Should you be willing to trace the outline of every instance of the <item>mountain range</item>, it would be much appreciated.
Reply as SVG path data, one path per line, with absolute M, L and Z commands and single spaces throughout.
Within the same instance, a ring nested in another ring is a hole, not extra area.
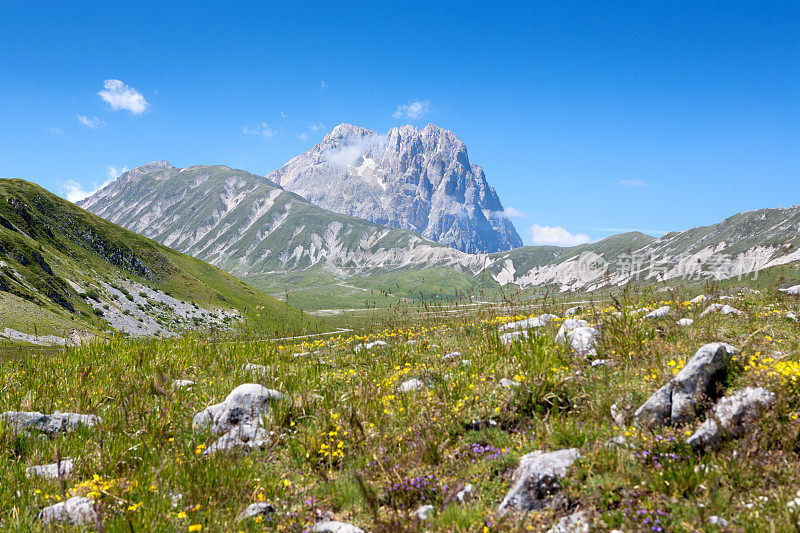
M 197 166 L 179 169 L 164 161 L 151 163 L 128 172 L 81 203 L 83 207 L 122 226 L 211 263 L 264 290 L 306 308 L 364 305 L 366 295 L 378 292 L 389 298 L 405 296 L 451 296 L 474 292 L 476 288 L 498 290 L 504 287 L 566 291 L 592 290 L 640 281 L 645 283 L 728 278 L 799 260 L 800 208 L 768 209 L 738 214 L 716 225 L 655 237 L 633 232 L 574 247 L 524 246 L 494 253 L 469 253 L 441 244 L 413 230 L 389 227 L 367 219 L 350 216 L 314 204 L 305 197 L 327 204 L 319 184 L 330 178 L 330 150 L 358 145 L 358 153 L 348 170 L 340 170 L 333 189 L 349 182 L 358 191 L 368 177 L 387 186 L 373 185 L 375 195 L 352 209 L 357 210 L 381 204 L 383 194 L 402 181 L 392 169 L 384 148 L 359 145 L 354 138 L 369 139 L 369 143 L 396 143 L 405 135 L 440 136 L 439 128 L 399 128 L 379 142 L 369 130 L 343 124 L 327 135 L 323 142 L 266 177 L 222 166 Z M 358 169 L 373 165 L 380 173 L 359 173 Z M 393 215 L 396 221 L 405 220 L 402 207 Z M 284 189 L 282 184 L 295 188 L 301 195 Z M 337 190 L 336 199 L 347 193 Z

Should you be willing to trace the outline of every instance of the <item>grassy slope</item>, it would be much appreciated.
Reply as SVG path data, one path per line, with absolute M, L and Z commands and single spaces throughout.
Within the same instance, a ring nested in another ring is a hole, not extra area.
M 6 274 L 5 280 L 23 297 L 35 303 L 65 325 L 72 322 L 73 313 L 68 309 L 73 307 L 88 325 L 100 326 L 100 322 L 86 311 L 90 309 L 65 279 L 71 280 L 86 287 L 101 279 L 117 279 L 122 276 L 168 292 L 177 298 L 211 308 L 238 309 L 250 318 L 260 313 L 260 318 L 271 326 L 283 325 L 288 317 L 296 316 L 292 310 L 258 290 L 214 267 L 114 225 L 60 198 L 33 184 L 20 180 L 0 180 L 0 214 L 7 223 L 0 226 L 0 245 L 3 249 L 4 261 L 27 280 L 27 288 Z M 33 291 L 36 286 L 50 291 L 51 297 L 42 296 L 43 290 Z M 40 257 L 50 267 L 51 275 L 39 262 Z M 11 198 L 17 205 L 16 209 L 10 202 Z
M 677 311 L 657 322 L 611 317 L 609 307 L 589 308 L 584 319 L 606 325 L 597 357 L 613 361 L 615 366 L 593 366 L 552 343 L 557 323 L 525 342 L 508 345 L 498 343 L 494 317 L 482 315 L 447 319 L 421 314 L 411 322 L 396 315 L 353 338 L 281 346 L 262 343 L 212 344 L 200 337 L 154 342 L 119 341 L 67 350 L 43 365 L 35 358 L 0 359 L 0 373 L 8 384 L 0 398 L 0 409 L 60 410 L 102 414 L 104 421 L 97 429 L 51 439 L 0 432 L 0 529 L 40 530 L 36 512 L 66 494 L 96 494 L 106 531 L 183 530 L 200 523 L 205 531 L 307 530 L 323 512 L 373 531 L 544 531 L 566 512 L 564 508 L 500 517 L 494 512 L 512 482 L 511 475 L 519 457 L 536 449 L 582 448 L 582 457 L 563 480 L 568 505 L 594 511 L 598 530 L 649 531 L 655 518 L 665 531 L 717 530 L 707 524 L 709 515 L 721 516 L 742 531 L 794 531 L 798 520 L 786 505 L 800 488 L 797 444 L 800 391 L 793 380 L 798 367 L 783 372 L 769 356 L 775 349 L 791 354 L 782 362 L 796 361 L 800 340 L 796 326 L 782 318 L 783 311 L 800 309 L 800 300 L 771 292 L 735 300 L 746 315 L 698 317 L 702 307 L 686 306 L 683 294 L 672 301 L 627 301 L 628 309 L 669 303 Z M 700 345 L 713 341 L 728 341 L 744 351 L 730 368 L 726 384 L 730 390 L 755 384 L 770 387 L 778 396 L 777 405 L 753 425 L 744 438 L 705 454 L 692 451 L 682 441 L 698 424 L 649 432 L 616 427 L 608 414 L 611 403 L 634 409 L 667 380 Z M 277 406 L 266 449 L 248 454 L 202 456 L 215 437 L 191 428 L 192 415 L 246 381 L 281 390 L 289 398 Z M 57 454 L 76 458 L 76 472 L 64 483 L 25 477 L 25 467 L 54 461 Z M 235 516 L 251 502 L 270 501 L 279 511 L 263 521 L 235 522 Z M 424 379 L 427 389 L 399 394 L 396 386 L 410 378 Z M 411 512 L 425 502 L 436 508 L 426 523 L 414 522 Z M 191 378 L 199 384 L 190 390 L 172 391 L 168 383 L 175 378 Z M 452 498 L 467 482 L 474 485 L 474 496 L 463 505 Z M 368 352 L 355 352 L 354 345 L 377 338 L 389 342 Z M 603 446 L 605 440 L 625 433 L 631 449 Z M 497 427 L 471 431 L 466 424 L 473 420 L 496 420 Z M 250 375 L 241 368 L 247 362 L 269 365 L 265 374 Z M 522 385 L 512 390 L 497 385 L 500 378 L 516 378 Z M 692 328 L 679 328 L 674 321 L 683 316 L 697 320 Z M 465 361 L 445 361 L 440 356 L 456 349 Z

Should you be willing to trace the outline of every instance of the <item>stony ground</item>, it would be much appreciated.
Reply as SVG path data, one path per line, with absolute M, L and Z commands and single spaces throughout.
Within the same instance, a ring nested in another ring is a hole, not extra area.
M 568 311 L 563 305 L 535 306 L 515 317 L 476 313 L 438 318 L 435 313 L 412 322 L 388 319 L 376 329 L 295 343 L 211 343 L 200 336 L 154 341 L 121 340 L 66 349 L 59 356 L 4 359 L 0 363 L 0 412 L 4 411 L 0 440 L 0 530 L 39 530 L 56 523 L 80 529 L 198 531 L 401 531 L 588 531 L 796 530 L 800 525 L 800 412 L 798 346 L 797 297 L 776 291 L 700 299 L 678 294 L 619 299 Z

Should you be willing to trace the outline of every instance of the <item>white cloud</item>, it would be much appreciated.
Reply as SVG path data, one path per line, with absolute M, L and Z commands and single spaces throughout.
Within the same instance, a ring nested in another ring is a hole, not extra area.
M 404 118 L 412 119 L 417 119 L 428 113 L 430 110 L 430 100 L 424 100 L 422 101 L 414 101 L 404 105 L 399 105 L 392 116 L 397 119 Z
M 630 187 L 643 187 L 649 184 L 645 181 L 637 179 L 624 179 L 617 181 L 619 185 Z
M 65 135 L 65 133 L 61 128 L 53 126 L 53 127 L 48 128 L 50 132 L 56 135 L 61 136 Z
M 339 168 L 345 168 L 354 166 L 364 154 L 370 151 L 379 151 L 386 142 L 386 135 L 372 135 L 367 137 L 351 136 L 342 141 L 340 146 L 336 148 L 326 150 L 322 155 L 331 166 Z
M 242 132 L 245 134 L 258 135 L 262 136 L 266 138 L 271 138 L 276 135 L 276 131 L 272 128 L 265 122 L 259 122 L 255 129 L 251 129 L 246 125 L 242 127 Z
M 553 227 L 534 224 L 529 230 L 533 240 L 533 244 L 538 245 L 574 246 L 591 242 L 590 236 L 583 234 L 573 234 L 559 226 Z
M 280 110 L 280 114 L 282 119 L 286 119 L 288 115 L 285 112 L 281 111 Z
M 99 118 L 95 116 L 96 117 L 89 117 L 82 115 L 77 115 L 78 121 L 83 125 L 88 127 L 92 129 L 97 129 L 101 127 L 105 126 L 105 122 Z
M 301 141 L 305 141 L 308 139 L 308 135 L 304 133 L 302 133 L 298 135 L 298 137 Z
M 506 217 L 527 218 L 528 214 L 512 206 L 510 206 L 501 211 L 502 215 Z
M 324 125 L 321 123 L 311 124 L 310 129 L 312 131 L 316 131 L 320 130 L 324 128 Z
M 124 166 L 119 168 L 110 165 L 107 167 L 106 174 L 107 178 L 110 180 L 103 184 L 100 188 L 104 187 L 106 185 L 121 175 L 129 170 L 129 168 Z
M 323 90 L 327 88 L 328 88 L 328 84 L 323 80 L 322 80 L 320 85 L 320 89 Z
M 149 104 L 141 93 L 117 79 L 109 79 L 104 81 L 104 89 L 96 93 L 115 110 L 126 110 L 135 115 L 143 113 L 149 106 Z

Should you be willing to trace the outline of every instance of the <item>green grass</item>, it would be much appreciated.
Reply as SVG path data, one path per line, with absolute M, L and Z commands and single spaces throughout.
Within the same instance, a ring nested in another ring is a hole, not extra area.
M 614 365 L 594 367 L 553 343 L 557 322 L 519 343 L 500 344 L 496 325 L 508 320 L 477 306 L 459 315 L 442 316 L 453 309 L 430 305 L 394 310 L 354 333 L 292 341 L 213 342 L 198 334 L 175 340 L 135 341 L 120 339 L 50 353 L 0 357 L 0 410 L 72 411 L 102 416 L 100 427 L 48 439 L 0 430 L 0 527 L 4 530 L 39 530 L 36 515 L 41 508 L 69 495 L 94 492 L 105 531 L 183 530 L 200 523 L 205 531 L 307 530 L 322 512 L 372 531 L 424 530 L 431 531 L 546 531 L 565 511 L 560 510 L 501 517 L 495 511 L 511 483 L 511 474 L 520 456 L 536 449 L 581 448 L 582 457 L 563 482 L 568 501 L 594 511 L 599 529 L 647 530 L 656 518 L 666 531 L 706 530 L 708 515 L 722 516 L 740 530 L 794 530 L 797 518 L 785 506 L 800 488 L 798 461 L 800 394 L 789 373 L 767 358 L 776 350 L 788 354 L 780 363 L 796 361 L 800 342 L 797 325 L 784 320 L 783 312 L 800 308 L 800 300 L 772 293 L 747 294 L 732 304 L 746 311 L 745 317 L 698 316 L 703 307 L 683 305 L 690 295 L 678 294 L 667 301 L 615 294 L 624 310 L 670 304 L 674 313 L 657 321 L 634 320 L 627 312 L 615 320 L 608 302 L 588 307 L 584 318 L 603 327 L 604 338 L 596 354 Z M 727 341 L 743 350 L 727 379 L 731 389 L 758 384 L 777 392 L 776 405 L 741 439 L 704 454 L 691 451 L 681 442 L 694 426 L 647 432 L 615 426 L 608 412 L 612 403 L 634 409 L 671 377 L 676 363 L 687 360 L 699 346 L 712 341 Z M 283 392 L 287 399 L 276 405 L 266 448 L 248 453 L 198 455 L 216 439 L 207 432 L 192 431 L 192 416 L 211 403 L 219 402 L 237 385 L 253 381 Z M 57 456 L 77 458 L 77 470 L 64 484 L 25 477 L 25 467 L 54 461 Z M 279 509 L 269 520 L 235 523 L 235 516 L 250 503 L 264 500 Z M 422 503 L 432 503 L 437 510 L 425 524 L 416 523 L 410 514 Z M 396 387 L 411 377 L 425 381 L 426 389 L 403 394 Z M 454 501 L 454 493 L 468 483 L 474 484 L 474 497 L 464 505 Z M 625 433 L 632 449 L 609 448 L 602 443 Z M 185 378 L 198 382 L 194 389 L 172 390 L 170 381 Z M 257 376 L 242 371 L 245 363 L 268 365 L 267 373 Z M 388 345 L 357 352 L 356 345 L 380 338 Z M 498 426 L 471 430 L 466 426 L 473 420 L 494 420 Z M 500 378 L 514 378 L 522 384 L 513 390 L 498 386 Z M 683 329 L 674 323 L 680 317 L 695 318 L 695 326 Z M 458 350 L 462 358 L 446 362 L 440 356 Z M 538 304 L 523 314 L 545 310 Z

